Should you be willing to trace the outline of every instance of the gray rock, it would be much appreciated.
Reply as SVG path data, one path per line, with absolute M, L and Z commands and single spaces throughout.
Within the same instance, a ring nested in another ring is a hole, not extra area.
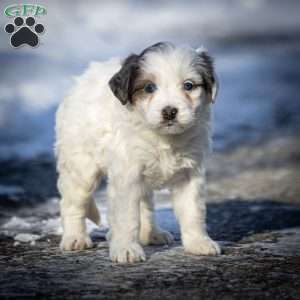
M 146 247 L 147 262 L 130 265 L 118 265 L 111 263 L 108 257 L 108 244 L 98 235 L 93 235 L 98 246 L 90 250 L 67 253 L 62 253 L 58 247 L 58 237 L 52 236 L 37 241 L 34 247 L 27 244 L 14 245 L 12 239 L 2 236 L 0 242 L 0 299 L 9 299 L 43 298 L 52 299 L 129 299 L 133 298 L 156 299 L 182 299 L 186 297 L 194 299 L 300 299 L 300 206 L 265 202 L 260 201 L 256 203 L 239 201 L 235 202 L 209 204 L 208 215 L 210 231 L 213 237 L 220 241 L 223 251 L 222 255 L 217 257 L 196 256 L 185 254 L 179 240 L 178 227 L 173 224 L 174 219 L 169 209 L 158 212 L 159 220 L 169 220 L 162 224 L 166 228 L 170 227 L 177 238 L 173 246 L 167 247 L 152 246 Z
M 147 262 L 131 265 L 113 265 L 108 258 L 108 246 L 104 238 L 104 232 L 97 230 L 91 233 L 96 246 L 92 250 L 64 253 L 58 249 L 59 237 L 51 235 L 42 236 L 32 244 L 15 242 L 13 238 L 4 234 L 0 235 L 0 299 L 163 299 L 300 299 L 300 238 L 299 147 L 299 139 L 295 136 L 266 141 L 254 146 L 245 145 L 222 153 L 216 153 L 208 165 L 208 228 L 210 235 L 222 245 L 222 255 L 215 257 L 196 256 L 185 254 L 180 242 L 179 229 L 173 214 L 168 208 L 157 211 L 157 218 L 161 226 L 175 234 L 175 244 L 169 247 L 146 246 Z M 36 208 L 30 197 L 28 190 L 34 185 L 32 192 L 36 197 L 45 201 L 50 196 L 56 195 L 54 163 L 48 162 L 34 169 L 31 179 L 26 179 L 31 169 L 24 161 L 21 167 L 6 165 L 10 172 L 4 184 L 18 186 L 25 191 L 20 197 L 24 197 L 33 206 L 22 208 L 23 203 L 16 202 L 7 209 L 1 209 L 0 223 L 12 215 L 25 216 L 35 215 L 41 218 L 57 216 L 57 209 L 49 210 L 47 205 Z M 48 180 L 49 184 L 45 191 L 43 183 L 40 190 L 34 182 L 35 177 L 40 184 Z M 169 197 L 164 194 L 160 201 L 164 202 Z

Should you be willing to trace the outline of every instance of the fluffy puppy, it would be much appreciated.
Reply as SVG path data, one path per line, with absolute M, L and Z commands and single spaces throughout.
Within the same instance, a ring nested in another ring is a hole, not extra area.
M 212 60 L 205 50 L 177 47 L 170 43 L 159 43 L 145 49 L 140 55 L 133 54 L 122 61 L 115 59 L 104 62 L 92 63 L 84 75 L 77 79 L 77 84 L 60 105 L 57 113 L 56 126 L 56 144 L 57 166 L 59 174 L 58 187 L 62 197 L 61 206 L 61 213 L 64 230 L 61 245 L 62 250 L 75 250 L 88 248 L 93 245 L 86 231 L 85 221 L 87 217 L 99 225 L 100 217 L 92 195 L 102 177 L 108 176 L 108 201 L 110 230 L 108 236 L 111 261 L 122 263 L 145 261 L 145 255 L 141 245 L 156 244 L 168 244 L 172 242 L 172 235 L 158 227 L 154 222 L 153 213 L 152 190 L 166 188 L 170 189 L 175 213 L 180 225 L 182 241 L 186 252 L 198 255 L 215 255 L 220 253 L 220 247 L 207 235 L 206 224 L 204 159 L 210 146 L 211 105 L 216 96 L 217 86 Z

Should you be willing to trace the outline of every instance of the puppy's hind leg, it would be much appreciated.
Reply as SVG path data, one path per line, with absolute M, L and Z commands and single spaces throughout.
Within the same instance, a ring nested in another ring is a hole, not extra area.
M 62 199 L 60 204 L 61 208 L 61 214 L 63 229 L 63 235 L 60 246 L 62 250 L 81 250 L 92 247 L 92 242 L 86 231 L 86 218 L 91 219 L 94 223 L 99 224 L 100 222 L 100 216 L 93 198 L 92 195 L 97 185 L 99 178 L 96 168 L 84 169 L 79 173 L 74 169 L 75 165 L 74 164 L 72 169 L 66 168 L 62 168 L 59 175 L 58 186 Z
M 139 240 L 142 245 L 158 245 L 171 244 L 173 241 L 173 236 L 169 232 L 162 230 L 159 226 L 155 224 L 154 213 L 154 206 L 152 197 L 152 193 L 148 193 L 141 199 L 140 206 L 140 225 Z

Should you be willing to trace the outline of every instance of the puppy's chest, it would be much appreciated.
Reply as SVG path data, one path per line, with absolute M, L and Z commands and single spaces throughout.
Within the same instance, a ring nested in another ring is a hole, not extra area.
M 154 188 L 160 188 L 168 184 L 181 170 L 194 167 L 197 162 L 183 151 L 177 151 L 173 149 L 167 145 L 157 145 L 157 146 L 146 150 L 141 154 L 143 167 L 143 174 L 145 179 L 147 183 Z

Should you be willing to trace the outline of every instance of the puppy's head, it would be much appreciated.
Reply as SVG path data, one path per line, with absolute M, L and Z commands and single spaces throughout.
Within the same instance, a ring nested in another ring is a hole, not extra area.
M 159 43 L 145 49 L 139 56 L 134 54 L 125 59 L 119 72 L 114 75 L 109 82 L 110 87 L 115 96 L 120 100 L 122 104 L 131 106 L 132 110 L 140 114 L 148 126 L 164 134 L 178 134 L 193 126 L 199 116 L 199 112 L 212 102 L 214 101 L 217 91 L 217 83 L 214 71 L 212 58 L 207 53 L 204 49 L 179 48 L 169 43 Z

